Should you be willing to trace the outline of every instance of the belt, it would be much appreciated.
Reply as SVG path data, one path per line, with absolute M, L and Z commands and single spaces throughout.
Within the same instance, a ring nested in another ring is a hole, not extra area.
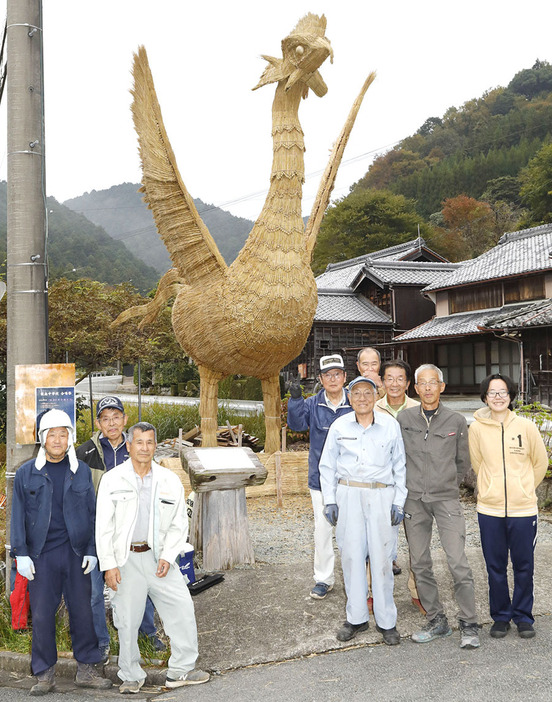
M 147 551 L 151 549 L 147 543 L 141 543 L 139 544 L 131 544 L 130 547 L 130 551 L 139 553 Z
M 345 485 L 353 487 L 365 488 L 374 489 L 380 489 L 382 488 L 393 487 L 390 485 L 379 482 L 360 482 L 348 479 L 339 479 L 339 484 Z

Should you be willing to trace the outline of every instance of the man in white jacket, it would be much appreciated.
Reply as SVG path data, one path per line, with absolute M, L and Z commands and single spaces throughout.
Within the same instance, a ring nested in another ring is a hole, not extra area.
M 138 693 L 147 675 L 140 665 L 140 654 L 138 646 L 138 633 L 148 594 L 155 605 L 171 643 L 171 656 L 168 662 L 166 686 L 170 688 L 207 682 L 210 675 L 194 668 L 198 653 L 195 614 L 190 594 L 176 561 L 186 542 L 188 526 L 183 488 L 177 476 L 153 461 L 156 445 L 156 431 L 153 425 L 142 421 L 129 429 L 127 444 L 130 458 L 104 475 L 98 490 L 96 517 L 97 551 L 101 570 L 105 571 L 105 582 L 110 592 L 114 621 L 119 637 L 119 676 L 123 682 L 119 689 L 121 693 Z

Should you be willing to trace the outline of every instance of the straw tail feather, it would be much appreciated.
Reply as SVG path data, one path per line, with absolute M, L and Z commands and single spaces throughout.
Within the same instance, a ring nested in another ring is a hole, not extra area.
M 182 180 L 178 170 L 175 157 L 164 126 L 160 107 L 158 102 L 145 48 L 141 46 L 135 55 L 133 69 L 134 81 L 132 110 L 135 128 L 138 136 L 143 175 L 141 192 L 145 193 L 144 200 L 152 211 L 159 234 L 164 242 L 174 266 L 184 281 L 190 285 L 206 284 L 224 276 L 227 266 L 207 228 L 201 218 L 193 201 Z
M 376 72 L 371 72 L 365 81 L 359 94 L 353 104 L 343 128 L 333 148 L 326 168 L 321 180 L 318 192 L 305 229 L 307 260 L 311 260 L 319 229 L 331 196 L 340 163 L 359 110 L 366 92 L 376 76 Z
M 137 328 L 142 329 L 147 325 L 153 323 L 159 314 L 171 298 L 175 297 L 182 291 L 188 288 L 184 283 L 176 269 L 172 268 L 163 275 L 159 282 L 154 298 L 146 304 L 134 306 L 120 313 L 116 319 L 109 325 L 112 328 L 116 327 L 131 319 L 137 318 L 141 318 Z

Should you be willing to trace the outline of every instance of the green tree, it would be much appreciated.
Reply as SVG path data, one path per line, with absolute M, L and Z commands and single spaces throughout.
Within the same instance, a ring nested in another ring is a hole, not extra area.
M 516 74 L 508 86 L 508 90 L 515 93 L 520 94 L 530 99 L 538 95 L 544 91 L 552 91 L 552 66 L 546 61 L 541 61 L 537 60 L 531 69 L 524 69 Z
M 530 210 L 530 216 L 527 225 L 552 222 L 552 142 L 541 148 L 520 175 L 521 187 L 520 193 L 522 200 Z
M 173 360 L 184 356 L 174 337 L 169 313 L 160 316 L 159 321 L 143 330 L 139 330 L 136 320 L 131 320 L 120 326 L 112 328 L 111 324 L 122 311 L 135 305 L 145 304 L 149 299 L 141 297 L 128 283 L 112 286 L 87 279 L 72 281 L 63 278 L 50 285 L 48 298 L 49 314 L 49 356 L 51 362 L 75 362 L 81 373 L 80 380 L 92 371 L 119 360 L 132 363 L 141 359 L 153 362 Z
M 411 240 L 416 238 L 419 224 L 421 233 L 430 243 L 433 229 L 419 217 L 413 203 L 401 195 L 395 195 L 385 190 L 358 189 L 329 208 L 323 221 L 314 252 L 312 266 L 315 274 L 321 273 L 328 264 L 349 259 Z

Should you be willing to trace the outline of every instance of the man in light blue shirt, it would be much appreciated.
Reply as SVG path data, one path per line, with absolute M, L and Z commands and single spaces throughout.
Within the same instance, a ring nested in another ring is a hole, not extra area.
M 399 426 L 395 419 L 373 411 L 377 396 L 377 386 L 370 378 L 359 376 L 349 384 L 349 396 L 353 412 L 338 418 L 330 427 L 320 461 L 320 473 L 325 517 L 336 526 L 336 540 L 340 551 L 347 599 L 347 620 L 337 633 L 337 639 L 344 641 L 350 640 L 359 632 L 368 628 L 369 615 L 367 601 L 366 559 L 370 558 L 376 627 L 383 635 L 384 642 L 389 645 L 400 644 L 400 637 L 396 629 L 397 612 L 393 597 L 394 578 L 392 568 L 393 533 L 392 526 L 399 524 L 404 518 L 403 506 L 407 496 L 404 446 Z

